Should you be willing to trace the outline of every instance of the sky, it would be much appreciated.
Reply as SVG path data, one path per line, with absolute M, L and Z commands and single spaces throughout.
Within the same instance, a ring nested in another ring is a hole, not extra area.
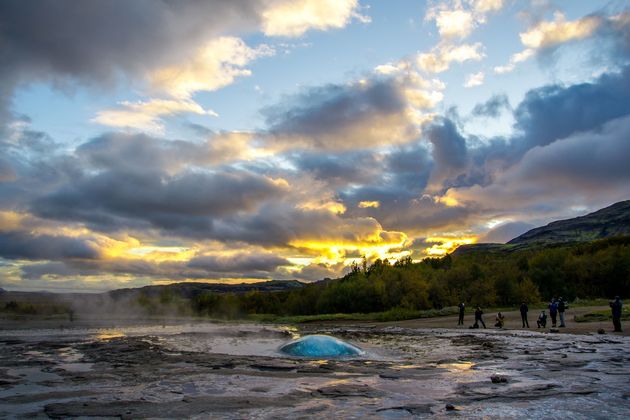
M 413 1 L 323 0 L 161 0 L 4 0 L 0 2 L 0 287 L 10 290 L 95 291 L 183 281 L 240 282 L 292 279 L 311 281 L 342 276 L 354 261 L 443 256 L 461 244 L 505 241 L 554 220 L 579 216 L 630 197 L 630 7 L 626 1 L 476 0 Z

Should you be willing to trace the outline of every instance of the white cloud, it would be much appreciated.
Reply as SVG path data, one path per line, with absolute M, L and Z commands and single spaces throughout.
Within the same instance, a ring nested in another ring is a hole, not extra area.
M 523 45 L 529 48 L 536 49 L 549 47 L 575 40 L 583 39 L 592 35 L 602 22 L 602 18 L 595 16 L 589 16 L 573 21 L 566 21 L 562 13 L 556 12 L 554 15 L 554 21 L 542 21 L 526 32 L 520 34 L 520 38 Z
M 417 59 L 418 66 L 428 73 L 438 73 L 447 70 L 452 62 L 462 63 L 469 60 L 478 61 L 485 57 L 482 51 L 483 47 L 481 43 L 463 44 L 455 46 L 447 44 L 436 47 L 431 52 L 418 54 Z
M 149 82 L 152 88 L 158 91 L 165 92 L 173 97 L 186 99 L 191 97 L 196 91 L 211 91 L 219 89 L 233 83 L 236 78 L 251 75 L 251 71 L 243 67 L 258 57 L 274 55 L 274 50 L 268 46 L 263 44 L 255 48 L 250 48 L 241 39 L 234 37 L 221 37 L 212 40 L 199 50 L 195 57 L 181 64 L 162 68 L 155 71 L 149 76 Z
M 543 21 L 538 23 L 533 27 L 524 32 L 519 34 L 521 42 L 526 48 L 522 51 L 511 56 L 509 61 L 506 65 L 494 67 L 495 73 L 500 74 L 507 73 L 513 71 L 518 63 L 525 61 L 535 55 L 539 50 L 547 48 L 552 48 L 568 42 L 584 39 L 593 35 L 603 22 L 602 18 L 598 16 L 589 16 L 572 21 L 566 21 L 565 17 L 562 13 L 556 12 L 553 21 Z M 616 17 L 609 18 L 614 22 Z
M 307 31 L 312 29 L 323 30 L 344 27 L 354 18 L 366 23 L 370 21 L 369 17 L 359 14 L 357 10 L 359 6 L 358 0 L 284 0 L 271 4 L 262 14 L 262 30 L 266 36 L 286 36 L 295 37 L 303 35 Z
M 464 83 L 464 87 L 469 87 L 467 88 L 483 85 L 485 76 L 484 72 L 477 72 L 479 73 L 470 74 L 467 79 L 465 85 Z
M 458 38 L 462 39 L 468 36 L 473 30 L 475 26 L 475 21 L 472 13 L 462 10 L 445 10 L 437 13 L 435 17 L 436 24 L 441 37 L 450 39 L 453 38 Z
M 535 49 L 528 48 L 524 50 L 511 56 L 509 61 L 507 65 L 502 66 L 498 66 L 494 67 L 494 72 L 498 74 L 502 74 L 507 73 L 513 71 L 518 63 L 522 62 L 527 60 L 535 54 Z
M 191 113 L 201 115 L 219 116 L 214 111 L 203 109 L 198 103 L 187 100 L 178 100 L 152 99 L 148 101 L 129 102 L 125 101 L 121 102 L 123 109 L 116 109 L 99 111 L 93 121 L 103 125 L 124 128 L 134 128 L 151 132 L 161 133 L 164 128 L 160 120 L 161 117 L 185 113 Z
M 469 0 L 470 5 L 477 14 L 484 14 L 490 12 L 495 12 L 499 10 L 503 7 L 503 0 Z
M 503 6 L 503 0 L 467 0 L 463 2 L 459 0 L 438 3 L 431 7 L 429 7 L 425 16 L 425 20 L 430 21 L 435 21 L 439 33 L 442 40 L 464 39 L 469 36 L 478 25 L 486 22 L 486 15 L 491 12 L 499 11 Z

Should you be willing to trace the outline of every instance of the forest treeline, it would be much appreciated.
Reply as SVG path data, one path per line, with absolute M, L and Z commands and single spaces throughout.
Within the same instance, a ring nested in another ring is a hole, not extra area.
M 349 273 L 339 279 L 316 282 L 294 290 L 277 292 L 262 292 L 254 290 L 243 294 L 201 293 L 185 303 L 165 290 L 158 298 L 140 297 L 140 302 L 147 311 L 160 313 L 165 305 L 177 306 L 179 312 L 191 310 L 198 315 L 225 318 L 235 318 L 255 314 L 271 314 L 283 316 L 349 313 L 369 313 L 393 310 L 414 310 L 437 309 L 454 306 L 463 301 L 469 306 L 517 306 L 522 301 L 533 304 L 559 296 L 569 300 L 591 298 L 610 298 L 616 295 L 630 296 L 630 237 L 617 237 L 586 243 L 553 246 L 509 252 L 468 252 L 463 255 L 428 258 L 416 263 L 409 258 L 394 262 L 377 260 L 371 264 L 366 263 L 354 265 Z

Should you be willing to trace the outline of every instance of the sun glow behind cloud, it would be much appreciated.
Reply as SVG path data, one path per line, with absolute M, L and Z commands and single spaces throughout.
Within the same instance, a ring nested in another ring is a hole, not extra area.
M 106 3 L 98 20 L 81 8 L 71 13 L 50 13 L 48 3 L 19 2 L 26 16 L 44 12 L 49 29 L 37 31 L 32 23 L 0 15 L 0 37 L 7 48 L 0 65 L 0 144 L 0 277 L 13 284 L 91 286 L 103 281 L 103 288 L 175 281 L 252 281 L 268 279 L 315 280 L 342 275 L 353 261 L 444 256 L 458 246 L 537 224 L 624 198 L 627 188 L 624 135 L 627 131 L 627 36 L 630 19 L 627 7 L 570 2 L 558 6 L 494 0 L 438 0 L 409 8 L 406 2 L 370 6 L 357 0 L 267 0 L 260 2 L 147 2 L 142 9 L 120 9 L 117 2 Z M 571 77 L 555 69 L 571 56 Z M 130 42 L 119 43 L 111 26 L 113 21 Z M 528 65 L 526 74 L 508 75 L 520 65 Z M 64 45 L 63 49 L 45 48 L 41 45 Z
M 453 237 L 447 236 L 437 236 L 426 238 L 425 242 L 432 245 L 423 252 L 430 257 L 440 257 L 452 252 L 461 245 L 467 245 L 476 243 L 478 238 L 474 236 Z

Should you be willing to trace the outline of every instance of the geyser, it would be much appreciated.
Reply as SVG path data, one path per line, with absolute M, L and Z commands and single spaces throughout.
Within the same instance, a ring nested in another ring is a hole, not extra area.
M 354 356 L 363 354 L 363 351 L 357 347 L 333 337 L 325 335 L 309 335 L 290 342 L 280 347 L 280 351 L 293 356 L 314 357 L 331 357 Z

